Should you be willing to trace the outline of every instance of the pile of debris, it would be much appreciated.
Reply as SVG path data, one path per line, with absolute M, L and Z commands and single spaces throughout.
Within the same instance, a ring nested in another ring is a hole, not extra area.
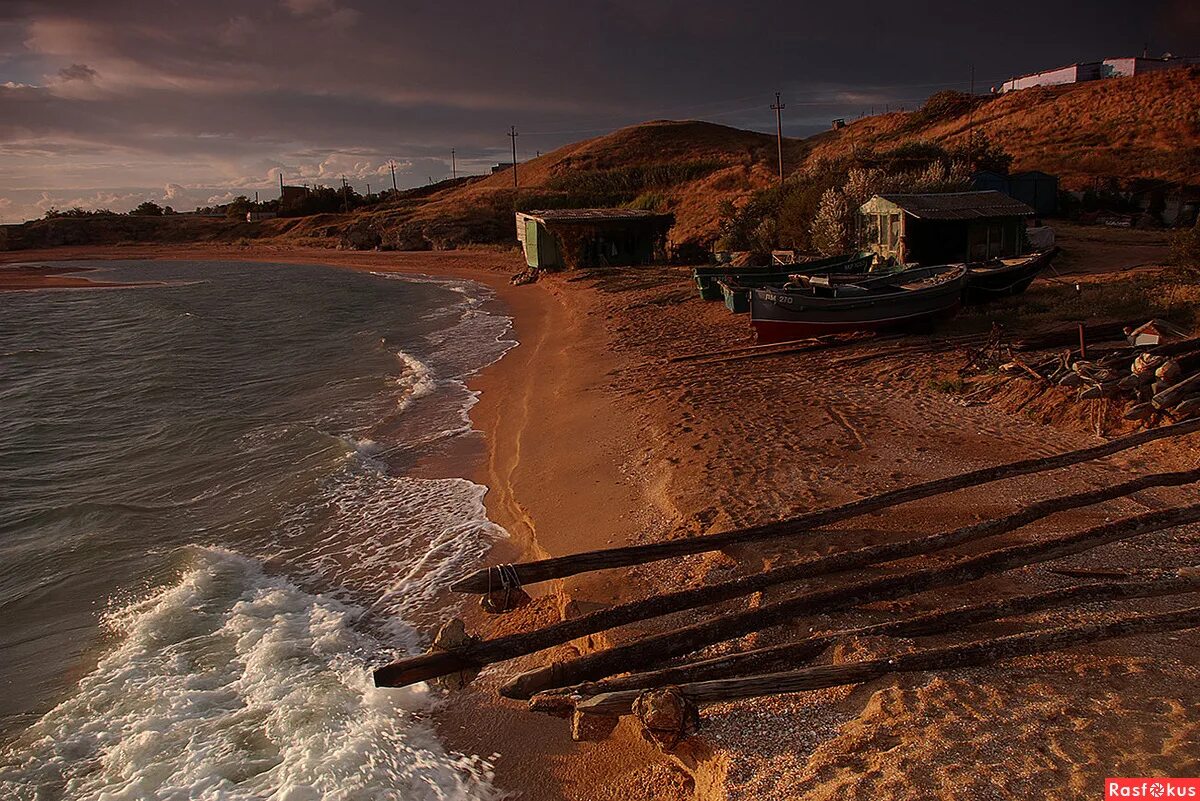
M 1018 374 L 1026 373 L 1038 380 L 1062 387 L 1077 389 L 1078 400 L 1115 399 L 1127 401 L 1124 419 L 1155 424 L 1163 419 L 1184 420 L 1200 414 L 1200 338 L 1189 338 L 1186 333 L 1162 320 L 1153 320 L 1141 326 L 1125 331 L 1127 344 L 1069 350 L 1039 363 L 1030 364 L 1016 356 L 999 367 L 1002 372 Z

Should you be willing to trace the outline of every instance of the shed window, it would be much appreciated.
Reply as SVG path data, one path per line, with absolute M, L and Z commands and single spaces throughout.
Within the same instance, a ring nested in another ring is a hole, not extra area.
M 865 241 L 869 244 L 876 244 L 880 242 L 879 229 L 879 217 L 875 214 L 866 214 L 862 217 L 864 226 L 863 236 Z
M 898 246 L 900 236 L 901 218 L 899 214 L 891 214 L 889 218 L 888 247 L 895 250 Z

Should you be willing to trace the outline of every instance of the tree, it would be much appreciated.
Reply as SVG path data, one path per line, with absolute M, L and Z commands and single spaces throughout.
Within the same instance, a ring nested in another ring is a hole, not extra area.
M 157 204 L 151 201 L 144 201 L 128 213 L 133 216 L 162 216 L 164 212 L 163 208 Z
M 847 224 L 850 217 L 850 207 L 845 195 L 837 189 L 829 188 L 822 196 L 811 228 L 812 244 L 821 255 L 831 256 L 846 252 L 850 248 L 852 237 L 852 228 Z

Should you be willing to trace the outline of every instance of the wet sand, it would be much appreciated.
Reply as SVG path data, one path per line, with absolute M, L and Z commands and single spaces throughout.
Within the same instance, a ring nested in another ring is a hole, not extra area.
M 513 316 L 519 346 L 473 382 L 484 393 L 471 415 L 489 444 L 479 480 L 489 486 L 488 514 L 513 534 L 488 557 L 495 562 L 718 531 L 778 519 L 925 479 L 1096 443 L 1087 430 L 1046 426 L 990 406 L 964 407 L 927 386 L 928 379 L 962 362 L 959 352 L 910 362 L 888 357 L 847 367 L 827 352 L 711 364 L 666 363 L 664 356 L 749 344 L 745 319 L 696 298 L 684 267 L 553 276 L 529 287 L 509 287 L 506 279 L 521 266 L 517 254 L 467 251 L 411 254 L 173 247 L 120 249 L 117 258 L 169 257 L 313 262 L 348 268 L 455 275 L 489 283 Z M 705 710 L 703 732 L 675 756 L 660 755 L 626 721 L 606 743 L 571 743 L 567 724 L 497 699 L 492 689 L 516 670 L 712 614 L 707 610 L 623 629 L 487 670 L 469 690 L 449 697 L 438 718 L 450 747 L 497 757 L 496 785 L 524 799 L 812 798 L 816 799 L 1097 798 L 1104 776 L 1195 775 L 1200 749 L 1200 636 L 1196 632 L 1133 638 L 982 668 L 910 675 L 849 688 L 725 704 Z M 1159 444 L 1055 473 L 992 484 L 852 521 L 818 536 L 579 577 L 531 589 L 542 594 L 517 614 L 491 618 L 468 606 L 468 630 L 485 635 L 527 628 L 600 604 L 714 580 L 850 545 L 944 530 L 1013 511 L 1020 503 L 1111 483 L 1126 474 L 1193 467 L 1200 436 L 1175 444 Z M 1037 565 L 978 582 L 835 615 L 819 615 L 745 639 L 762 644 L 931 608 L 1072 583 Z M 1097 549 L 1060 562 L 1075 568 L 1136 569 L 1200 564 L 1200 532 L 1191 526 Z M 1146 491 L 1134 498 L 1064 514 L 988 543 L 989 548 L 1194 500 L 1194 488 Z M 1040 614 L 1025 621 L 1053 624 L 1135 610 L 1176 608 L 1196 603 L 1186 596 Z M 963 637 L 846 642 L 821 659 L 839 662 Z M 978 545 L 903 563 L 907 568 L 981 550 Z M 1011 621 L 976 628 L 971 637 L 1021 629 Z M 789 586 L 765 594 L 770 601 L 797 589 Z

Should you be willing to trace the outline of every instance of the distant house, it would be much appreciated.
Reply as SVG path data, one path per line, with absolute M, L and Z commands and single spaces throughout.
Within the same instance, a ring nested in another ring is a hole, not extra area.
M 987 171 L 982 171 L 975 174 L 972 179 L 972 188 L 976 190 L 993 190 L 1002 192 L 1030 206 L 1038 216 L 1047 216 L 1055 214 L 1058 209 L 1058 177 L 1039 171 L 1029 171 L 1005 175 Z
M 665 258 L 667 233 L 674 223 L 673 215 L 633 209 L 558 209 L 516 214 L 516 232 L 530 267 L 549 270 L 584 267 L 646 265 Z
M 246 220 L 248 223 L 253 222 L 257 222 L 270 219 L 274 219 L 278 216 L 277 212 L 269 211 L 248 211 L 246 215 Z
M 281 211 L 287 211 L 296 207 L 302 203 L 309 193 L 308 187 L 304 186 L 281 185 L 280 190 L 281 190 L 279 207 Z
M 1102 62 L 1096 62 L 1078 63 L 1013 78 L 1001 85 L 1001 93 L 1039 86 L 1048 86 L 1069 84 L 1086 81 L 1097 80 L 1102 77 L 1101 70 Z
M 983 261 L 993 258 L 1022 255 L 1027 249 L 1024 220 L 1035 212 L 1031 207 L 999 191 L 989 190 L 938 194 L 893 194 L 875 195 L 859 208 L 860 230 L 866 247 L 883 259 L 894 259 L 922 265 Z
M 1149 72 L 1182 67 L 1192 64 L 1200 64 L 1200 57 L 1179 57 L 1168 54 L 1157 59 L 1148 56 L 1111 58 L 1102 61 L 1078 63 L 1016 77 L 1005 82 L 1000 89 L 1001 93 L 1039 86 L 1051 86 L 1098 80 L 1106 78 L 1133 76 Z

